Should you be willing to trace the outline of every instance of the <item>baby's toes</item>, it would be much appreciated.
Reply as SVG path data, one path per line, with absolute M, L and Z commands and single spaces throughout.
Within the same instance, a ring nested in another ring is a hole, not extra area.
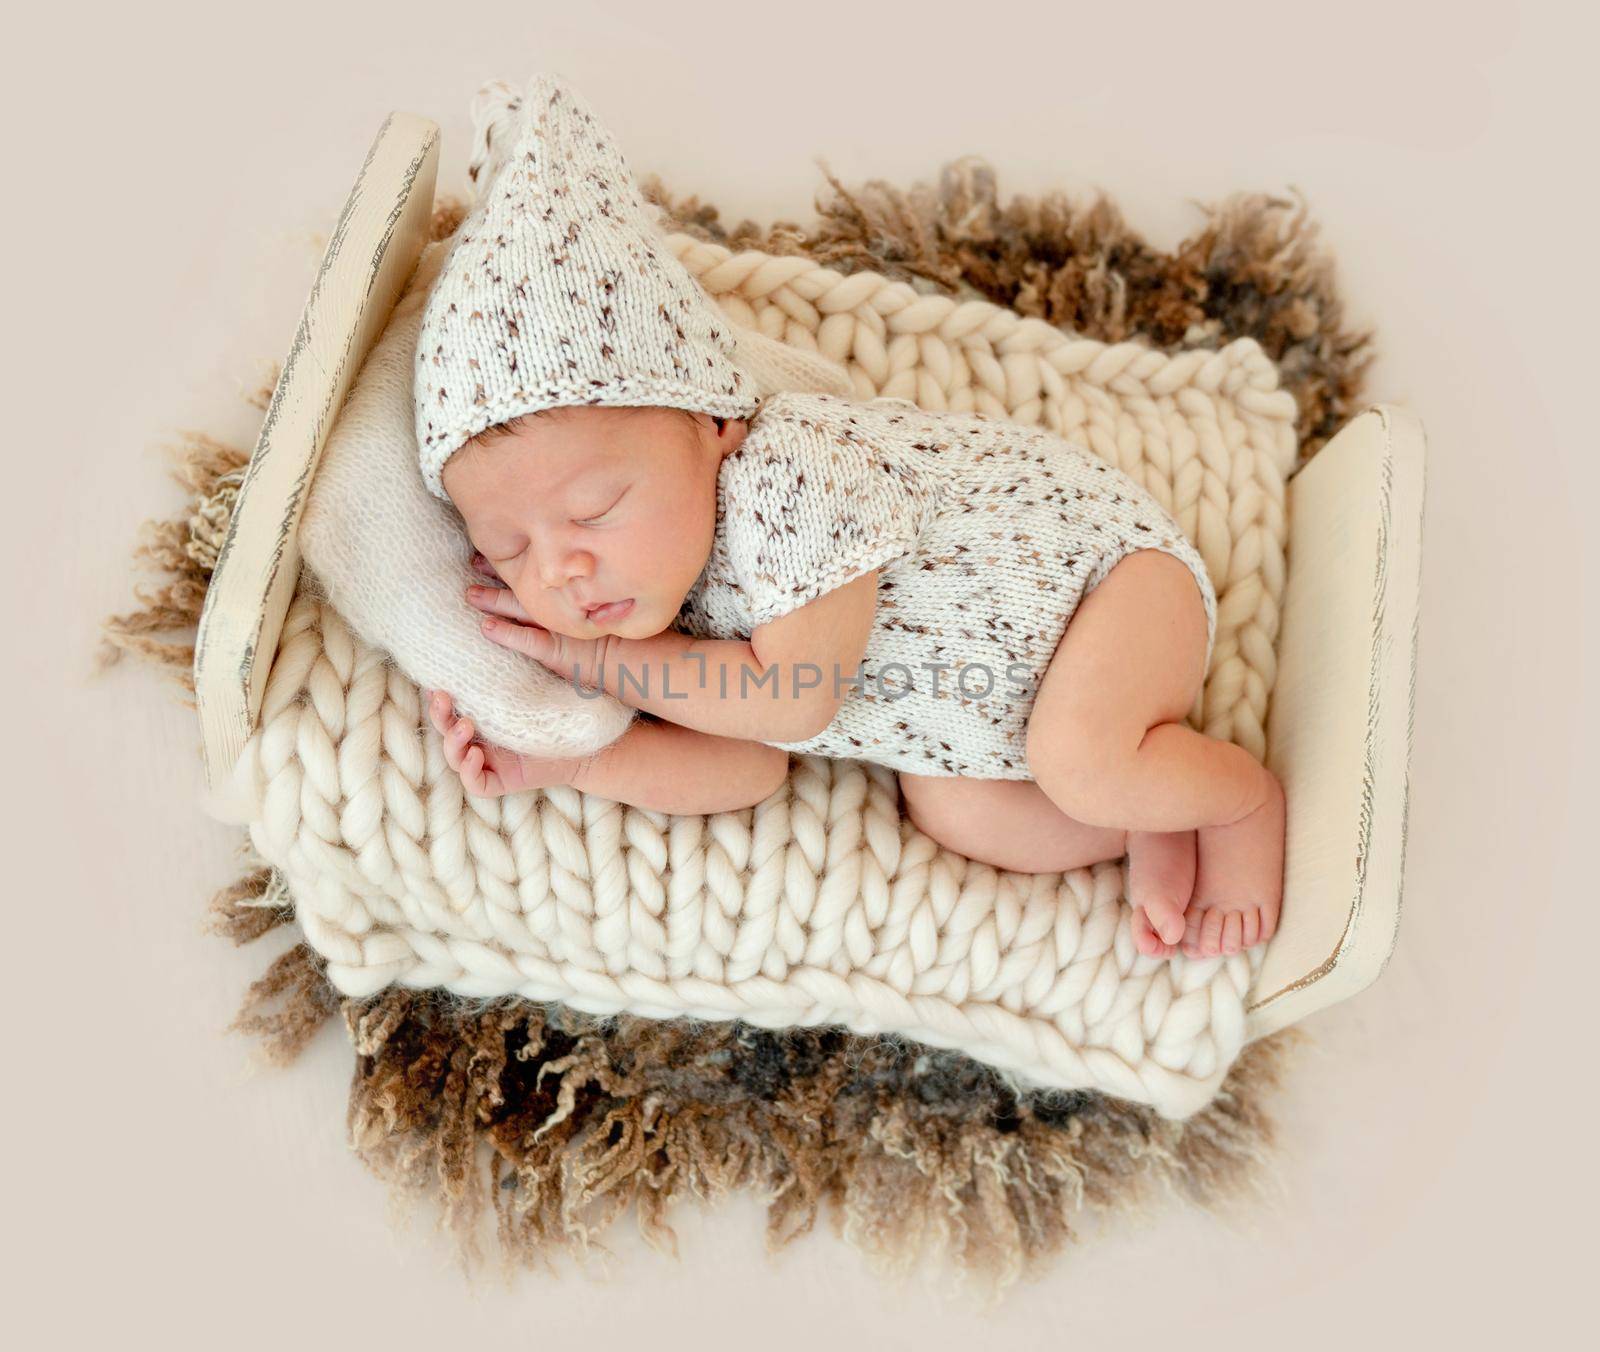
M 1231 955 L 1245 950 L 1271 937 L 1273 916 L 1267 907 L 1247 906 L 1239 910 L 1229 910 L 1221 907 L 1201 909 L 1191 908 L 1185 933 L 1180 946 L 1185 955 L 1195 958 Z
M 1135 906 L 1132 911 L 1132 932 L 1136 948 L 1142 954 L 1155 957 L 1168 957 L 1175 951 L 1175 946 L 1164 942 L 1154 930 L 1143 908 Z
M 1265 943 L 1271 939 L 1276 930 L 1280 912 L 1279 904 L 1273 904 L 1259 908 L 1260 914 L 1260 921 L 1259 942 Z
M 1182 951 L 1188 956 L 1197 958 L 1220 955 L 1221 933 L 1225 914 L 1216 908 L 1200 908 L 1192 905 L 1187 915 L 1186 931 L 1181 942 Z

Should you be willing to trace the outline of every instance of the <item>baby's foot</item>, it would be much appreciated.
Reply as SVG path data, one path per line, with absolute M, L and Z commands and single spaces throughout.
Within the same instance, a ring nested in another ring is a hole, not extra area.
M 1271 938 L 1278 920 L 1283 887 L 1285 810 L 1282 786 L 1270 773 L 1266 801 L 1252 813 L 1231 824 L 1198 829 L 1198 862 L 1196 882 L 1180 947 L 1191 958 L 1235 953 Z
M 1173 955 L 1186 930 L 1184 915 L 1195 886 L 1197 863 L 1197 832 L 1193 829 L 1173 832 L 1128 832 L 1128 895 L 1133 908 L 1133 936 L 1137 951 L 1157 958 Z

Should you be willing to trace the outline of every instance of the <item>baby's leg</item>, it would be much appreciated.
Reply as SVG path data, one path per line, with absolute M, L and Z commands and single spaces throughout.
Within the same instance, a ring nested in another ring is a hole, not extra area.
M 1119 829 L 1087 825 L 1064 814 L 1032 781 L 982 780 L 897 773 L 907 815 L 914 825 L 941 845 L 965 857 L 1002 869 L 1031 873 L 1064 871 L 1123 856 L 1127 847 L 1127 833 Z
M 1164 945 L 1180 945 L 1194 957 L 1234 951 L 1271 938 L 1278 914 L 1282 891 L 1283 824 L 1281 787 L 1270 773 L 1241 747 L 1194 732 L 1183 724 L 1203 680 L 1206 637 L 1204 602 L 1193 576 L 1181 561 L 1162 551 L 1140 550 L 1121 559 L 1079 603 L 1040 684 L 1029 719 L 1026 746 L 1029 769 L 1050 798 L 1084 822 L 1121 825 L 1132 831 L 1130 897 Z M 1187 832 L 1197 827 L 1192 894 L 1185 909 L 1175 876 L 1153 893 L 1144 891 L 1142 872 L 1136 861 L 1141 833 Z
M 1279 780 L 1269 776 L 1263 802 L 1249 814 L 1232 823 L 1201 827 L 1197 833 L 1197 873 L 1181 946 L 1186 956 L 1197 957 L 1230 954 L 1269 940 L 1275 931 L 1280 909 L 1285 840 L 1285 800 Z M 1254 880 L 1256 894 L 1264 898 L 1261 906 L 1239 906 L 1241 880 Z

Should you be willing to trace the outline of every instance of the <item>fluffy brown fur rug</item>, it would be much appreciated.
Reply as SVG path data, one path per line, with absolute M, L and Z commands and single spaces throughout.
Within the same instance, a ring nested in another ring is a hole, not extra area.
M 881 1272 L 906 1271 L 931 1247 L 991 1298 L 1044 1270 L 1088 1212 L 1125 1212 L 1168 1190 L 1214 1208 L 1258 1184 L 1274 1133 L 1265 1107 L 1294 1035 L 1284 1033 L 1245 1048 L 1212 1106 L 1181 1125 L 1103 1094 L 1054 1092 L 1018 1098 L 979 1062 L 894 1037 L 862 1037 L 840 1029 L 764 1030 L 748 1024 L 590 1016 L 553 1003 L 479 1002 L 396 989 L 359 1001 L 336 994 L 311 950 L 299 943 L 280 956 L 248 992 L 236 1026 L 261 1038 L 277 1060 L 291 1061 L 329 1020 L 342 1020 L 356 1053 L 348 1116 L 351 1147 L 374 1171 L 409 1193 L 436 1199 L 466 1258 L 477 1256 L 480 1219 L 492 1214 L 506 1263 L 544 1263 L 555 1250 L 582 1251 L 631 1202 L 646 1240 L 677 1254 L 668 1211 L 686 1191 L 709 1203 L 733 1189 L 754 1188 L 766 1204 L 770 1252 L 811 1229 L 820 1213 Z M 1170 352 L 1253 336 L 1277 362 L 1298 403 L 1302 464 L 1357 410 L 1372 336 L 1345 329 L 1332 271 L 1302 203 L 1244 193 L 1204 210 L 1207 224 L 1169 254 L 1150 248 L 1103 197 L 1081 206 L 1059 194 L 999 203 L 992 168 L 970 156 L 944 166 L 937 185 L 900 190 L 879 181 L 848 191 L 824 169 L 833 195 L 817 201 L 817 223 L 722 226 L 715 207 L 673 196 L 652 177 L 644 187 L 684 231 L 737 248 L 805 254 L 846 272 L 870 268 L 934 293 L 982 297 L 1095 339 L 1140 336 Z M 192 496 L 188 510 L 171 521 L 147 522 L 136 554 L 165 574 L 159 588 L 135 588 L 142 610 L 106 621 L 106 661 L 127 650 L 160 664 L 192 695 L 192 644 L 158 637 L 195 626 L 247 451 L 192 433 L 176 449 L 176 475 Z M 271 869 L 255 867 L 212 899 L 216 929 L 241 944 L 294 919 Z M 441 196 L 432 219 L 435 240 L 455 230 L 467 203 Z M 271 385 L 252 400 L 264 412 Z

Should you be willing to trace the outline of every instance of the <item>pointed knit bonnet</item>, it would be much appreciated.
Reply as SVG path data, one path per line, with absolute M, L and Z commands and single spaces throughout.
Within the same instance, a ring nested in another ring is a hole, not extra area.
M 567 405 L 668 406 L 733 418 L 751 418 L 762 400 L 757 381 L 740 365 L 735 329 L 669 248 L 614 139 L 582 98 L 559 76 L 540 72 L 520 94 L 500 81 L 484 87 L 473 110 L 489 152 L 475 168 L 482 178 L 476 203 L 461 224 L 425 306 L 415 354 L 414 407 L 420 466 L 429 491 L 448 502 L 440 474 L 451 454 L 482 430 L 533 411 Z

